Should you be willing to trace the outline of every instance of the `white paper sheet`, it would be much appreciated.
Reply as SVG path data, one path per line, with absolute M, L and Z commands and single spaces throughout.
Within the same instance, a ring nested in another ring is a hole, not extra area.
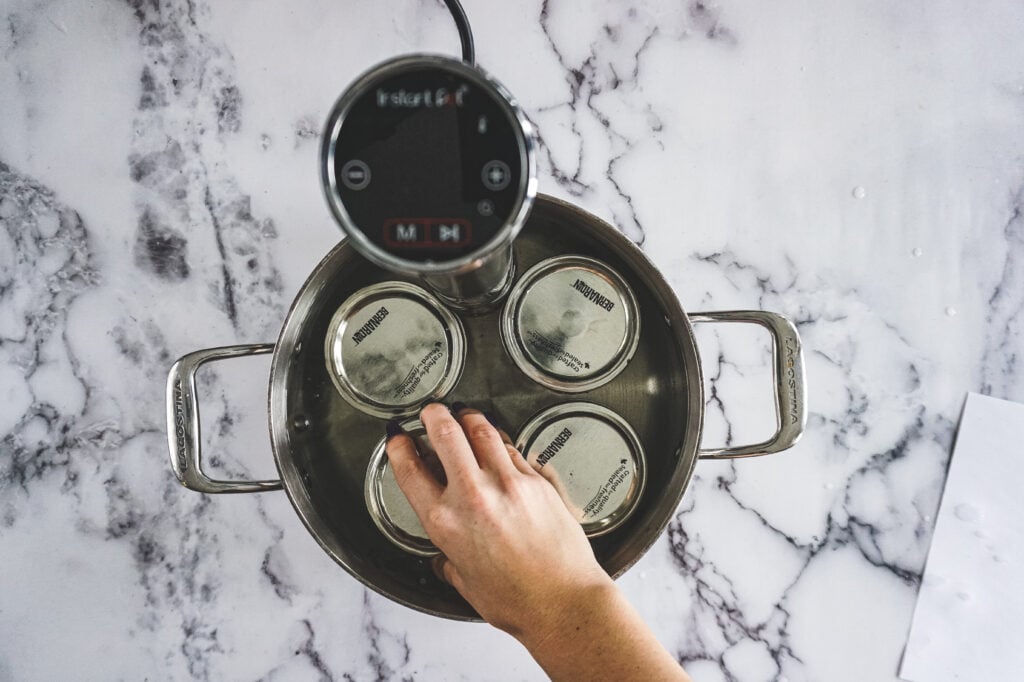
M 993 682 L 1024 679 L 1024 405 L 969 393 L 961 421 L 900 674 L 902 678 L 915 682 L 962 680 Z

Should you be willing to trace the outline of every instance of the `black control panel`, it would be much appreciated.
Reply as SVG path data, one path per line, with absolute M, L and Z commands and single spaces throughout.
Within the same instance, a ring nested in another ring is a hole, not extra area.
M 323 155 L 333 174 L 328 191 L 344 209 L 346 230 L 359 230 L 372 245 L 397 258 L 415 262 L 455 260 L 483 248 L 513 218 L 525 195 L 527 178 L 524 169 L 526 135 L 508 100 L 484 78 L 467 75 L 465 64 L 433 60 L 420 63 L 413 61 L 372 73 L 358 82 L 346 105 L 332 115 L 326 142 L 334 156 Z

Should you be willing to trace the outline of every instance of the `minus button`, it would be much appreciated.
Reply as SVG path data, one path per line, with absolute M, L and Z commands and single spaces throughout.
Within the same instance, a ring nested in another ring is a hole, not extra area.
M 340 174 L 341 180 L 344 185 L 351 190 L 358 191 L 363 189 L 368 186 L 371 178 L 370 168 L 361 160 L 353 159 L 344 164 Z

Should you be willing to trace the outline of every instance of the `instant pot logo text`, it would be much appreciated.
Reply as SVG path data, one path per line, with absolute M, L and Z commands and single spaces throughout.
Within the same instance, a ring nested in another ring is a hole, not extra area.
M 561 450 L 573 435 L 572 431 L 566 426 L 549 444 L 540 454 L 537 459 L 539 466 L 543 466 Z
M 795 339 L 788 336 L 785 340 L 785 365 L 786 381 L 790 389 L 789 402 L 789 413 L 791 424 L 796 424 L 800 421 L 799 414 L 799 407 L 796 394 L 797 386 L 797 380 L 796 359 L 799 348 Z
M 600 307 L 607 311 L 611 311 L 615 305 L 613 301 L 605 297 L 596 290 L 581 280 L 577 278 L 575 282 L 572 286 L 575 290 L 579 292 L 585 297 Z
M 183 474 L 187 470 L 186 449 L 186 439 L 187 433 L 185 419 L 183 391 L 181 381 L 177 380 L 174 385 L 173 395 L 175 418 L 176 452 L 179 469 Z
M 423 108 L 462 107 L 469 89 L 467 85 L 462 85 L 452 91 L 445 87 L 427 88 L 420 90 L 409 90 L 401 89 L 389 91 L 378 87 L 376 94 L 376 101 L 378 108 L 407 109 Z
M 355 345 L 358 345 L 380 326 L 385 317 L 388 316 L 389 312 L 386 307 L 382 306 L 376 313 L 353 334 L 351 338 Z

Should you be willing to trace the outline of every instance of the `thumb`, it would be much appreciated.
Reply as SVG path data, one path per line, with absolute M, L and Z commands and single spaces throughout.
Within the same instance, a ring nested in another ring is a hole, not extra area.
M 452 586 L 461 593 L 462 580 L 457 569 L 445 555 L 439 553 L 432 561 L 432 567 L 435 574 L 440 580 Z

